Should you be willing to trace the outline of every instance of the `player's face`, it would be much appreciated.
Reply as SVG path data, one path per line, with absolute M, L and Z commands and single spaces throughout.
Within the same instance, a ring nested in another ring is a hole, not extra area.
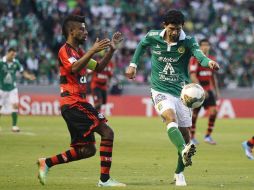
M 164 27 L 166 30 L 166 34 L 167 34 L 170 41 L 173 42 L 177 42 L 179 39 L 181 31 L 183 27 L 183 26 L 181 23 L 180 25 L 168 24 L 169 25 L 164 25 Z
M 85 24 L 83 23 L 76 22 L 74 26 L 74 29 L 72 31 L 72 35 L 75 40 L 80 44 L 82 44 L 86 41 L 88 34 L 88 33 L 86 29 Z
M 210 49 L 210 45 L 209 42 L 202 42 L 200 45 L 200 49 L 202 50 L 204 54 L 208 54 Z
M 16 56 L 16 52 L 14 51 L 10 51 L 9 53 L 8 51 L 7 58 L 8 60 L 12 61 Z

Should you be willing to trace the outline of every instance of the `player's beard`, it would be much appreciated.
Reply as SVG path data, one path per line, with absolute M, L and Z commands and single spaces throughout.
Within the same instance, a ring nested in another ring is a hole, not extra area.
M 170 37 L 171 41 L 176 42 L 180 41 L 179 40 L 179 36 L 181 35 L 171 35 Z

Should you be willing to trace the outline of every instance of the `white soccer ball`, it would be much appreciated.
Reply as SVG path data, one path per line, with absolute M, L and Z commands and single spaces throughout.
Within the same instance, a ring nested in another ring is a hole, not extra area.
M 181 92 L 181 100 L 183 103 L 185 105 L 190 108 L 195 108 L 200 107 L 203 103 L 205 99 L 205 92 L 203 88 L 199 84 L 193 83 L 191 83 L 184 86 Z

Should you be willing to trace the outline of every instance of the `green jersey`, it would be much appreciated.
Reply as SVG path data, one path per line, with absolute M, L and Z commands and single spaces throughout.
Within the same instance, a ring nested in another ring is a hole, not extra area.
M 157 91 L 171 94 L 174 96 L 179 97 L 182 88 L 185 84 L 190 82 L 188 67 L 189 61 L 192 56 L 196 57 L 203 67 L 208 67 L 210 59 L 206 57 L 200 49 L 198 44 L 193 37 L 186 36 L 183 30 L 181 32 L 178 43 L 168 44 L 163 38 L 166 30 L 150 30 L 147 34 L 140 42 L 137 47 L 134 54 L 130 66 L 136 67 L 138 65 L 140 57 L 144 54 L 146 48 L 150 46 L 152 56 L 151 57 L 152 66 L 151 69 L 151 88 Z
M 19 72 L 23 72 L 23 67 L 17 59 L 15 59 L 11 62 L 7 62 L 6 57 L 3 57 L 1 61 L 0 59 L 0 89 L 4 91 L 10 91 L 16 88 L 16 73 Z

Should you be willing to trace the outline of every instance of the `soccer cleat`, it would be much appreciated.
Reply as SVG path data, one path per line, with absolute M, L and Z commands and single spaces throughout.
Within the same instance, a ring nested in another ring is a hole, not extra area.
M 126 187 L 126 184 L 122 183 L 119 182 L 111 178 L 110 178 L 105 182 L 101 182 L 103 181 L 99 180 L 98 185 L 98 187 Z
M 17 126 L 13 126 L 12 128 L 12 132 L 20 132 L 20 128 Z
M 212 138 L 211 136 L 207 136 L 204 138 L 204 142 L 205 142 L 212 145 L 216 145 L 216 143 Z
M 192 140 L 191 138 L 191 143 L 195 145 L 198 145 L 199 143 L 194 137 Z
M 242 144 L 242 146 L 245 152 L 245 154 L 247 157 L 248 158 L 251 160 L 254 160 L 254 158 L 252 154 L 252 150 L 251 147 L 248 146 L 247 141 L 244 141 Z
M 192 162 L 191 157 L 195 154 L 196 150 L 196 148 L 194 144 L 190 143 L 188 143 L 182 151 L 181 155 L 182 155 L 183 164 L 187 167 L 188 166 L 192 165 Z
M 177 186 L 187 186 L 185 179 L 185 178 L 182 172 L 178 174 L 174 174 L 174 179 L 176 187 Z
M 45 158 L 41 158 L 39 159 L 38 159 L 37 163 L 39 171 L 38 172 L 38 178 L 39 180 L 42 185 L 45 185 L 46 181 L 46 176 L 49 170 L 49 168 L 46 164 L 45 160 L 46 160 Z

